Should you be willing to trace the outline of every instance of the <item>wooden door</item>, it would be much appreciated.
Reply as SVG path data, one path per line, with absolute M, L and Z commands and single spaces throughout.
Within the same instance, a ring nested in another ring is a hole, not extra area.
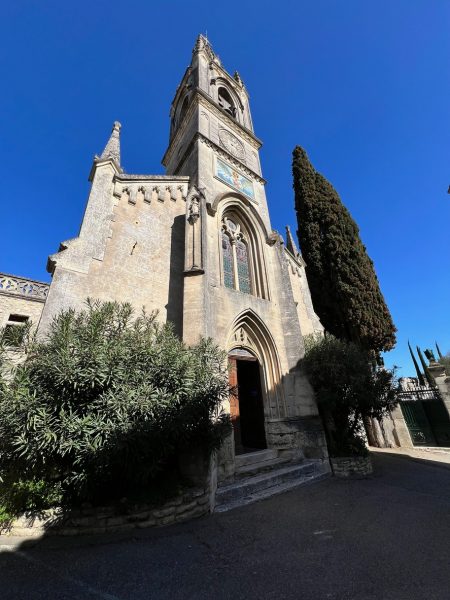
M 240 417 L 239 402 L 238 380 L 237 369 L 237 361 L 235 357 L 229 357 L 229 374 L 230 396 L 230 415 L 233 428 L 233 432 L 235 445 L 235 454 L 239 454 L 243 452 Z

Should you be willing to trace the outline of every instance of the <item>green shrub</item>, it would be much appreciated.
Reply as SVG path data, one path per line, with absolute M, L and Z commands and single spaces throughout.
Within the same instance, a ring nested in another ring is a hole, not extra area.
M 394 372 L 383 369 L 373 369 L 371 353 L 363 351 L 353 343 L 340 340 L 332 336 L 307 339 L 305 357 L 303 361 L 306 372 L 313 387 L 326 429 L 331 456 L 341 456 L 366 453 L 363 419 L 367 417 L 381 419 L 398 404 Z
M 27 480 L 20 479 L 16 481 L 5 481 L 0 487 L 0 500 L 4 508 L 10 514 L 31 511 L 40 511 L 61 504 L 63 499 L 60 484 L 37 479 Z
M 14 514 L 10 512 L 8 508 L 2 504 L 0 504 L 0 529 L 5 526 L 9 524 L 14 518 Z
M 228 392 L 225 355 L 210 341 L 203 340 L 193 347 L 186 347 L 177 337 L 170 326 L 157 323 L 156 314 L 135 316 L 129 304 L 89 302 L 83 312 L 65 311 L 56 317 L 46 340 L 32 345 L 24 363 L 17 368 L 12 382 L 0 389 L 0 475 L 5 482 L 17 480 L 46 482 L 45 494 L 51 489 L 57 489 L 63 502 L 106 501 L 151 486 L 156 476 L 176 464 L 176 456 L 187 449 L 203 447 L 207 453 L 218 447 L 229 426 L 228 418 L 219 409 Z

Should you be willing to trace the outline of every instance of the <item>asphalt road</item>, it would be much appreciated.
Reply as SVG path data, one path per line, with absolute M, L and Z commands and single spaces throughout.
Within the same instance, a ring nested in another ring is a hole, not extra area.
M 391 455 L 375 455 L 375 475 L 367 480 L 347 481 L 330 479 L 245 507 L 188 523 L 155 530 L 142 530 L 124 535 L 90 538 L 47 538 L 34 545 L 24 543 L 16 549 L 0 551 L 0 600 L 80 599 L 139 600 L 219 599 L 372 600 L 450 600 L 450 469 L 448 465 Z

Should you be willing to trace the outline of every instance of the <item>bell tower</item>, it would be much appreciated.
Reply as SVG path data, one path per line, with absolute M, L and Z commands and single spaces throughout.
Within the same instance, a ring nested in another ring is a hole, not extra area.
M 233 190 L 244 196 L 260 214 L 270 232 L 270 224 L 259 157 L 259 150 L 262 144 L 254 133 L 248 92 L 237 70 L 232 77 L 225 69 L 206 38 L 200 34 L 194 47 L 191 63 L 187 69 L 175 94 L 170 113 L 171 120 L 169 145 L 162 161 L 168 175 L 188 175 L 192 183 L 205 193 L 210 205 L 219 191 Z
M 230 75 L 225 69 L 206 38 L 200 34 L 193 49 L 191 63 L 185 72 L 171 105 L 169 145 L 162 161 L 168 176 L 189 176 L 190 187 L 186 203 L 185 256 L 183 306 L 183 337 L 187 343 L 195 343 L 201 335 L 219 340 L 215 314 L 225 302 L 230 317 L 239 305 L 251 306 L 260 299 L 268 300 L 271 296 L 268 269 L 268 247 L 276 242 L 271 227 L 258 151 L 263 143 L 255 135 L 250 110 L 249 95 L 239 74 Z

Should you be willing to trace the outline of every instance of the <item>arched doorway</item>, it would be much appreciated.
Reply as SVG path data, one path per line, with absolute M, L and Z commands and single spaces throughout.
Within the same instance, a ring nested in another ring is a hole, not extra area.
M 241 454 L 267 448 L 265 429 L 265 421 L 261 374 L 261 366 L 255 355 L 243 348 L 235 348 L 229 352 L 229 377 L 231 390 L 230 395 L 230 414 L 233 427 L 235 454 Z

